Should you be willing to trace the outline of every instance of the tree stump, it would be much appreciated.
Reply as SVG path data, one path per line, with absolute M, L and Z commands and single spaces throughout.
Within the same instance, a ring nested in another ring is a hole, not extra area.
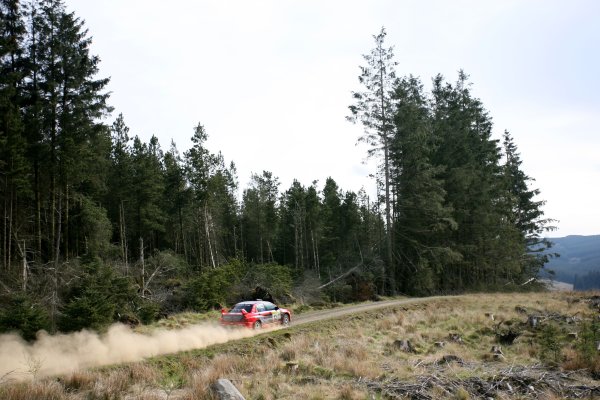
M 414 353 L 415 351 L 414 347 L 412 345 L 409 340 L 396 340 L 393 342 L 393 346 L 398 349 L 404 352 L 409 353 Z
M 293 373 L 294 373 L 298 370 L 299 366 L 300 365 L 296 362 L 294 362 L 290 361 L 285 364 L 285 369 L 290 372 Z
M 538 327 L 539 323 L 539 318 L 538 316 L 530 315 L 527 322 L 530 328 L 536 329 Z
M 462 344 L 463 343 L 462 339 L 460 335 L 456 333 L 451 333 L 448 335 L 448 339 L 453 342 Z
M 501 332 L 496 334 L 497 339 L 499 343 L 507 345 L 512 345 L 515 340 L 515 339 L 521 335 L 521 333 L 511 329 L 506 332 Z

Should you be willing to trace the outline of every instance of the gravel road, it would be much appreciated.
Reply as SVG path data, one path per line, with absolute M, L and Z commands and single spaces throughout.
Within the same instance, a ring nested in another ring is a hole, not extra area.
M 435 297 L 414 298 L 391 300 L 382 301 L 349 306 L 345 306 L 340 308 L 330 309 L 307 313 L 296 316 L 292 316 L 292 325 L 299 325 L 322 320 L 335 318 L 351 314 L 359 313 L 378 309 L 425 302 L 442 298 L 439 296 L 433 296 Z

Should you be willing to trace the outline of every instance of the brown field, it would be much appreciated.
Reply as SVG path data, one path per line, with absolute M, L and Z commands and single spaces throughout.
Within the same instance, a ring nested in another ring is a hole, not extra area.
M 550 292 L 526 294 L 481 294 L 452 297 L 358 313 L 330 320 L 310 323 L 201 349 L 152 358 L 144 361 L 75 372 L 64 376 L 37 378 L 33 366 L 30 379 L 25 382 L 12 382 L 10 374 L 0 378 L 0 399 L 193 399 L 212 398 L 210 386 L 217 378 L 229 378 L 247 399 L 362 399 L 409 398 L 419 399 L 530 398 L 548 399 L 600 397 L 600 357 L 597 349 L 585 346 L 596 339 L 599 311 L 589 303 L 594 293 Z M 530 316 L 537 317 L 538 325 L 532 328 L 527 322 Z M 409 341 L 410 349 L 401 349 L 401 341 Z M 517 335 L 509 345 L 511 334 Z

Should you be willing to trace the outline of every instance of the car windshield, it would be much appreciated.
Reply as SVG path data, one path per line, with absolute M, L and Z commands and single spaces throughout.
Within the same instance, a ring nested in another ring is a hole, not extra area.
M 241 312 L 242 310 L 243 309 L 247 311 L 247 312 L 251 312 L 253 304 L 243 303 L 239 303 L 234 306 L 234 308 L 229 312 Z

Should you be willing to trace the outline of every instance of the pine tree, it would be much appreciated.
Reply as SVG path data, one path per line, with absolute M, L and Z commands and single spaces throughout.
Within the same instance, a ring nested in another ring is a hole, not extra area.
M 327 271 L 331 278 L 332 270 L 336 265 L 341 246 L 341 239 L 339 229 L 341 222 L 341 195 L 339 187 L 333 178 L 327 177 L 323 190 L 323 194 L 321 218 L 322 228 L 321 251 L 321 264 L 323 271 Z
M 277 210 L 277 203 L 279 195 L 278 189 L 280 184 L 278 178 L 268 171 L 264 171 L 261 175 L 253 174 L 251 180 L 250 187 L 245 190 L 243 195 L 242 214 L 242 226 L 244 237 L 244 244 L 245 256 L 247 260 L 262 264 L 276 261 L 274 256 L 277 250 L 274 246 L 276 244 L 278 235 L 279 217 Z
M 296 271 L 299 271 L 307 266 L 307 259 L 308 251 L 307 247 L 306 206 L 306 188 L 295 179 L 289 189 L 281 195 L 279 214 L 280 218 L 279 239 L 279 243 L 276 255 L 282 264 L 293 264 Z
M 462 260 L 447 265 L 444 272 L 445 276 L 444 288 L 460 289 L 484 284 L 489 285 L 496 283 L 501 265 L 498 256 L 503 250 L 502 230 L 497 229 L 501 226 L 501 213 L 496 204 L 501 191 L 500 152 L 497 140 L 492 139 L 492 120 L 480 100 L 473 97 L 471 93 L 467 75 L 460 70 L 457 82 L 453 85 L 443 82 L 443 78 L 439 75 L 434 79 L 433 96 L 433 131 L 436 138 L 436 150 L 433 156 L 433 164 L 443 166 L 444 171 L 441 175 L 446 193 L 445 205 L 453 209 L 452 216 L 457 224 L 457 229 L 451 232 L 448 244 L 462 255 Z
M 188 241 L 184 221 L 184 212 L 191 202 L 191 191 L 187 184 L 184 163 L 173 141 L 169 150 L 164 156 L 165 178 L 165 208 L 169 217 L 167 224 L 167 230 L 171 247 L 176 253 L 183 254 L 185 259 L 189 262 L 188 247 Z
M 131 234 L 130 230 L 133 226 L 134 208 L 133 193 L 131 193 L 131 187 L 133 187 L 133 168 L 132 152 L 129 134 L 129 129 L 125 123 L 123 115 L 119 115 L 112 125 L 111 129 L 112 135 L 111 163 L 108 181 L 109 187 L 105 203 L 107 204 L 110 216 L 112 221 L 116 221 L 116 228 L 115 241 L 119 243 L 120 255 L 128 272 L 128 264 L 132 256 L 129 252 L 129 247 L 128 234 Z
M 95 176 L 103 170 L 97 167 L 99 163 L 108 162 L 109 132 L 99 120 L 111 110 L 106 103 L 108 94 L 103 91 L 109 79 L 95 79 L 98 69 L 99 58 L 90 54 L 89 50 L 91 42 L 82 22 L 71 13 L 67 13 L 62 0 L 43 0 L 32 4 L 29 14 L 29 63 L 31 72 L 26 82 L 27 105 L 25 111 L 27 120 L 26 129 L 35 177 L 34 188 L 37 200 L 38 242 L 45 241 L 45 257 L 57 261 L 62 256 L 69 257 L 69 245 L 77 240 L 68 229 L 77 222 L 70 220 L 70 213 L 79 196 L 93 197 L 103 188 L 104 178 Z M 42 208 L 49 219 L 48 223 L 41 224 Z M 46 233 L 41 233 L 47 225 Z
M 144 246 L 151 250 L 159 248 L 165 228 L 164 224 L 166 217 L 163 207 L 164 182 L 163 155 L 156 137 L 152 136 L 148 144 L 143 143 L 137 136 L 133 139 L 132 156 L 132 185 L 129 189 L 133 196 L 135 223 L 132 229 L 132 242 L 136 245 L 140 238 L 143 239 Z M 134 255 L 143 250 L 136 246 Z
M 394 186 L 398 192 L 395 207 L 395 233 L 397 257 L 400 261 L 399 283 L 404 293 L 432 293 L 437 290 L 439 275 L 444 265 L 460 256 L 450 248 L 446 238 L 457 225 L 451 215 L 452 209 L 445 202 L 446 193 L 441 176 L 444 170 L 442 166 L 434 165 L 432 159 L 436 149 L 436 142 L 432 132 L 430 111 L 421 82 L 416 78 L 412 76 L 400 79 L 396 88 L 394 100 L 398 103 L 395 116 L 396 134 L 392 142 L 390 156 L 394 171 Z
M 208 136 L 203 126 L 199 123 L 192 139 L 194 146 L 185 153 L 186 176 L 193 194 L 192 208 L 191 212 L 194 217 L 195 230 L 193 234 L 197 238 L 194 252 L 200 265 L 210 265 L 214 268 L 232 258 L 237 256 L 238 248 L 238 227 L 237 180 L 235 164 L 231 163 L 227 168 L 222 153 L 212 154 L 205 146 Z
M 28 176 L 30 172 L 29 166 L 26 160 L 26 144 L 24 136 L 24 127 L 20 111 L 23 103 L 22 83 L 26 73 L 25 69 L 23 52 L 25 29 L 22 18 L 22 12 L 19 2 L 15 0 L 2 0 L 0 4 L 0 200 L 2 204 L 2 213 L 3 221 L 1 234 L 2 244 L 0 251 L 2 258 L 1 262 L 4 269 L 8 269 L 14 257 L 23 258 L 25 254 L 17 254 L 18 248 L 22 252 L 26 252 L 26 247 L 13 242 L 15 238 L 19 242 L 26 239 L 24 232 L 20 232 L 18 227 L 26 223 L 28 216 L 28 205 L 31 192 L 29 188 Z M 22 288 L 26 288 L 26 279 L 24 275 Z
M 383 171 L 383 178 L 386 228 L 386 248 L 388 272 L 391 286 L 391 292 L 395 293 L 395 269 L 393 257 L 392 230 L 392 204 L 391 169 L 389 153 L 394 128 L 393 119 L 394 112 L 393 87 L 396 78 L 394 69 L 397 64 L 394 60 L 393 48 L 384 48 L 386 32 L 383 27 L 379 34 L 373 36 L 375 40 L 375 47 L 370 53 L 363 56 L 367 63 L 367 67 L 361 67 L 361 74 L 358 81 L 365 87 L 363 92 L 352 92 L 356 103 L 350 106 L 351 116 L 347 118 L 353 122 L 360 121 L 365 129 L 365 135 L 358 140 L 371 146 L 369 155 L 383 156 L 381 167 Z
M 503 137 L 504 154 L 506 159 L 502 169 L 505 188 L 505 196 L 506 218 L 509 224 L 519 232 L 519 241 L 522 245 L 520 252 L 516 254 L 519 265 L 520 279 L 524 281 L 529 278 L 536 277 L 538 273 L 550 256 L 547 251 L 553 245 L 550 241 L 542 236 L 546 232 L 554 230 L 552 224 L 555 220 L 544 218 L 543 206 L 545 201 L 536 199 L 540 194 L 540 189 L 529 189 L 530 183 L 535 180 L 526 175 L 521 168 L 522 163 L 520 155 L 512 137 L 509 132 L 505 131 Z

